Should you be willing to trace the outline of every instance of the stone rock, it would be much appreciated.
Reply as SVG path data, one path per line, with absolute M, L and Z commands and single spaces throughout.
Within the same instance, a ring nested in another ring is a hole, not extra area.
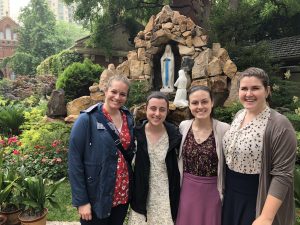
M 67 112 L 65 102 L 65 93 L 63 89 L 59 89 L 57 90 L 53 90 L 47 105 L 48 110 L 47 111 L 46 115 L 51 118 L 66 116 Z
M 146 53 L 153 55 L 156 55 L 154 54 L 158 53 L 159 49 L 159 47 L 155 47 L 153 46 L 149 48 L 146 50 Z
M 150 40 L 152 36 L 152 32 L 149 32 L 145 34 L 145 40 L 148 41 Z
M 193 80 L 191 84 L 191 87 L 196 86 L 202 86 L 200 85 L 210 87 L 209 80 L 210 79 L 205 78 L 203 79 L 201 79 Z
M 152 34 L 151 42 L 152 46 L 159 46 L 167 44 L 171 38 L 172 35 L 170 31 L 168 30 L 163 30 L 161 29 Z
M 165 5 L 162 9 L 163 10 L 159 13 L 157 15 L 155 19 L 155 22 L 158 23 L 162 24 L 163 23 L 171 22 L 172 21 L 171 17 L 172 18 L 174 13 L 170 7 L 169 5 Z
M 144 63 L 144 70 L 143 70 L 145 75 L 151 75 L 152 73 L 152 68 L 150 64 L 146 63 L 145 65 Z
M 193 46 L 192 37 L 190 36 L 189 35 L 186 39 L 186 43 L 187 47 L 191 48 Z
M 147 44 L 145 40 L 141 40 L 141 39 L 136 37 L 134 40 L 135 46 L 135 48 L 142 48 L 147 46 Z
M 172 19 L 172 23 L 176 25 L 178 25 L 182 24 L 182 22 L 186 20 L 186 17 L 185 16 L 180 14 L 180 13 L 175 11 Z
M 174 26 L 173 23 L 170 22 L 162 24 L 162 29 L 167 29 L 171 30 L 173 27 Z
M 89 87 L 89 89 L 90 93 L 94 93 L 100 91 L 99 85 L 97 84 L 93 84 L 93 85 Z
M 189 48 L 189 47 L 179 44 L 178 46 L 180 55 L 186 56 L 187 55 L 192 55 L 196 52 L 195 51 L 194 47 Z
M 191 35 L 191 31 L 187 31 L 183 33 L 182 34 L 183 37 L 187 37 Z
M 96 102 L 103 102 L 105 100 L 105 96 L 103 92 L 97 91 L 99 92 L 91 92 L 90 95 L 91 99 Z
M 221 65 L 223 69 L 224 67 L 224 65 L 226 61 L 230 59 L 228 54 L 227 50 L 223 48 L 219 48 L 219 49 L 216 54 L 216 57 L 220 59 Z
M 195 33 L 196 36 L 200 36 L 204 34 L 204 29 L 198 26 L 197 25 L 194 29 Z
M 188 21 L 184 20 L 179 24 L 181 33 L 184 33 L 187 29 L 187 22 Z
M 233 103 L 238 102 L 238 80 L 240 76 L 240 74 L 238 71 L 231 79 L 231 81 L 229 87 L 229 95 L 225 102 L 224 101 L 224 106 L 227 107 L 231 106 Z
M 187 29 L 188 31 L 192 31 L 194 29 L 195 25 L 195 24 L 189 17 L 187 20 Z
M 76 99 L 72 101 L 67 103 L 67 115 L 79 115 L 80 113 L 80 111 L 84 110 L 97 103 L 99 102 L 92 100 L 90 96 L 83 96 L 81 97 Z
M 208 75 L 210 76 L 214 76 L 222 74 L 222 69 L 220 64 L 220 60 L 218 58 L 214 57 L 213 58 L 209 63 L 207 69 Z
M 229 61 L 228 59 L 224 65 L 224 66 L 223 70 L 226 75 L 230 78 L 231 78 L 236 74 L 237 70 L 237 66 L 229 59 Z
M 192 79 L 200 78 L 204 78 L 208 76 L 207 69 L 208 64 L 212 56 L 212 53 L 210 49 L 208 49 L 200 53 L 198 57 L 196 57 L 194 61 L 194 65 L 192 71 Z
M 138 48 L 138 54 L 137 52 L 138 57 L 139 58 L 137 59 L 141 61 L 146 59 L 145 52 L 145 48 Z
M 152 31 L 154 26 L 154 21 L 155 17 L 156 16 L 152 15 L 149 20 L 144 30 L 145 35 L 146 34 Z
M 143 66 L 144 62 L 143 61 L 135 60 L 131 60 L 130 63 L 129 67 L 130 73 L 130 78 L 135 79 L 133 78 L 138 78 L 143 75 Z
M 201 37 L 199 36 L 195 36 L 192 40 L 194 47 L 201 47 L 206 45 L 207 43 L 203 41 Z
M 137 52 L 133 51 L 129 51 L 127 55 L 127 57 L 129 61 L 133 60 L 137 60 L 138 59 Z
M 187 73 L 191 72 L 194 64 L 194 60 L 190 57 L 188 56 L 184 56 L 182 57 L 181 68 L 183 69 L 187 72 L 189 72 Z
M 80 115 L 70 115 L 66 117 L 65 117 L 64 121 L 67 123 L 74 123 L 79 116 Z
M 212 52 L 213 56 L 218 57 L 218 53 L 221 47 L 221 44 L 219 43 L 213 43 L 212 48 Z
M 144 37 L 145 33 L 143 31 L 139 31 L 136 37 L 141 39 L 144 40 L 144 39 L 145 35 Z
M 218 76 L 214 77 L 210 77 L 210 82 L 209 82 L 211 90 L 213 90 L 215 92 L 226 92 L 227 90 L 227 76 Z
M 129 77 L 129 63 L 127 59 L 126 61 L 125 61 L 121 64 L 118 66 L 117 66 L 116 70 L 117 74 L 123 75 L 124 76 Z
M 102 91 L 104 91 L 105 88 L 108 80 L 110 80 L 108 79 L 116 74 L 116 70 L 114 65 L 113 64 L 109 64 L 107 69 L 104 70 L 100 76 L 99 85 L 99 89 Z

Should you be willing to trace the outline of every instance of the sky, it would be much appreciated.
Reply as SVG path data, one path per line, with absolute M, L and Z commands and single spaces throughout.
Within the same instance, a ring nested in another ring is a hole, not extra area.
M 30 1 L 31 0 L 10 0 L 10 16 L 15 20 L 17 20 L 17 17 L 21 8 L 26 6 Z

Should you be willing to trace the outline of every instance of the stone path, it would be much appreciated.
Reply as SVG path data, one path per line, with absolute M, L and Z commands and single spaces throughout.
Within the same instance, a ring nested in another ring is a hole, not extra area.
M 75 222 L 71 222 L 57 221 L 48 221 L 47 220 L 46 225 L 80 225 L 80 222 L 74 221 Z

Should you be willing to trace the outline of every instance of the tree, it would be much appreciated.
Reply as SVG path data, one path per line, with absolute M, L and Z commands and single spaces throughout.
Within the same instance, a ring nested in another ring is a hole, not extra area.
M 17 63 L 11 63 L 13 70 L 18 74 L 27 74 L 31 75 L 35 74 L 35 70 L 37 65 L 44 59 L 49 56 L 58 52 L 66 47 L 66 40 L 60 36 L 56 30 L 56 21 L 54 15 L 50 10 L 45 0 L 31 0 L 28 6 L 22 9 L 19 19 L 21 25 L 18 31 L 18 39 L 19 41 L 15 56 L 12 57 L 12 61 Z M 23 63 L 20 65 L 17 64 L 20 59 Z M 32 64 L 26 64 L 29 60 Z

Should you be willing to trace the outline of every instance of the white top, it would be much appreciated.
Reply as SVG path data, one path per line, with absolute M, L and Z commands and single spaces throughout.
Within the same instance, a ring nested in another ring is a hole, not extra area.
M 270 116 L 270 107 L 265 107 L 267 108 L 260 113 L 251 121 L 245 126 L 241 128 L 242 123 L 246 114 L 246 109 L 242 110 L 236 117 L 232 123 L 230 128 L 225 134 L 223 140 L 223 146 L 226 163 L 229 168 L 230 169 L 236 172 L 247 174 L 259 174 L 261 170 L 261 158 L 263 146 L 263 137 L 266 127 L 268 119 Z

